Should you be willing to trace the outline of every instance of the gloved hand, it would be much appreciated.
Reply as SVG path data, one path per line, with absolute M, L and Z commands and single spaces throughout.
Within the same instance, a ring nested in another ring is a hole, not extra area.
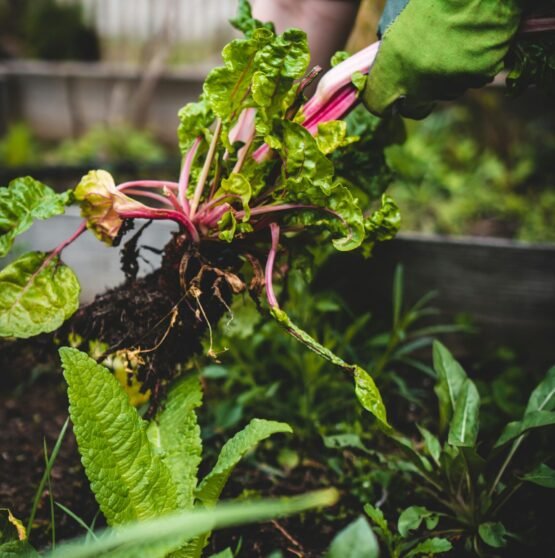
M 383 33 L 381 45 L 374 63 L 370 70 L 363 99 L 366 106 L 374 114 L 381 115 L 395 109 L 405 116 L 421 119 L 431 111 L 434 101 L 455 98 L 469 88 L 483 86 L 502 70 L 503 62 L 512 38 L 519 26 L 521 15 L 520 1 L 516 0 L 389 0 L 383 14 L 379 32 Z

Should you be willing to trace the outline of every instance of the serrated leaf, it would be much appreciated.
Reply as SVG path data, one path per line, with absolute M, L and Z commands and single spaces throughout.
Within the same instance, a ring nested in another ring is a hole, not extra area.
M 490 546 L 496 548 L 503 548 L 506 544 L 506 539 L 507 531 L 501 522 L 486 522 L 479 525 L 478 532 L 481 539 Z
M 53 189 L 28 176 L 12 180 L 7 188 L 0 188 L 0 258 L 5 256 L 11 248 L 14 240 L 17 236 L 30 228 L 34 220 L 39 219 L 43 220 L 64 213 L 66 205 L 71 201 L 71 193 L 56 194 Z
M 196 492 L 197 499 L 207 506 L 212 506 L 216 504 L 223 489 L 233 469 L 245 454 L 251 450 L 259 443 L 273 434 L 280 433 L 292 433 L 291 427 L 286 423 L 261 419 L 253 419 L 247 426 L 224 444 L 221 451 L 216 464 L 210 473 L 201 482 Z
M 435 391 L 439 401 L 440 421 L 441 432 L 447 427 L 454 413 L 457 399 L 462 386 L 467 377 L 465 372 L 446 347 L 438 341 L 434 341 L 433 346 L 433 357 L 434 369 L 438 377 L 438 381 L 435 387 Z
M 339 532 L 333 540 L 326 555 L 326 558 L 377 558 L 379 555 L 379 547 L 377 539 L 365 518 L 361 516 Z
M 452 419 L 450 425 L 448 437 L 448 443 L 452 445 L 463 447 L 474 447 L 477 439 L 479 426 L 479 415 L 480 399 L 478 391 L 475 385 L 470 379 L 466 379 L 462 385 L 458 394 Z
M 411 558 L 417 556 L 423 555 L 427 556 L 447 552 L 452 549 L 452 544 L 447 539 L 435 537 L 426 540 L 420 543 L 405 555 L 406 558 Z
M 435 528 L 439 522 L 439 518 L 438 514 L 422 506 L 411 506 L 403 511 L 398 518 L 397 528 L 400 535 L 404 538 L 408 536 L 410 532 L 418 529 L 424 520 L 425 520 L 427 529 L 431 530 Z
M 156 517 L 177 509 L 176 489 L 168 469 L 149 443 L 146 433 L 146 422 L 141 419 L 119 383 L 108 370 L 83 353 L 75 349 L 64 347 L 60 351 L 65 378 L 68 384 L 69 409 L 82 461 L 93 492 L 109 525 L 120 525 L 131 521 Z
M 149 425 L 147 431 L 148 439 L 160 454 L 163 462 L 169 471 L 176 489 L 177 502 L 179 509 L 189 509 L 193 507 L 198 468 L 202 457 L 202 447 L 201 434 L 195 410 L 202 404 L 202 392 L 199 380 L 195 375 L 178 380 L 169 391 L 163 409 Z
M 555 488 L 555 469 L 551 468 L 545 464 L 541 464 L 532 471 L 526 474 L 521 479 L 543 487 L 550 488 Z
M 71 269 L 60 262 L 59 258 L 55 257 L 47 261 L 48 254 L 40 252 L 32 252 L 22 256 L 5 267 L 0 273 L 0 336 L 27 338 L 42 333 L 54 331 L 78 309 L 80 288 L 77 278 Z

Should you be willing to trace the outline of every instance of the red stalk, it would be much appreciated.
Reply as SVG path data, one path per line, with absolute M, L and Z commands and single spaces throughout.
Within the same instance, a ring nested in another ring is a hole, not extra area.
M 188 214 L 190 210 L 186 195 L 188 187 L 191 168 L 202 138 L 199 135 L 195 140 L 192 146 L 185 157 L 178 185 L 178 200 L 183 210 Z
M 279 309 L 279 305 L 273 289 L 273 270 L 279 242 L 280 226 L 274 222 L 270 224 L 271 240 L 271 245 L 265 269 L 265 285 L 268 302 L 271 308 Z

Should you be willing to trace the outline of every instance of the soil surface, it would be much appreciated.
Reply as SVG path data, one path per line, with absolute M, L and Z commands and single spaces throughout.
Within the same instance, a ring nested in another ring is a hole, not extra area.
M 0 394 L 0 490 L 0 507 L 9 508 L 15 516 L 26 524 L 30 514 L 37 489 L 45 469 L 44 442 L 51 453 L 67 416 L 68 404 L 60 371 L 49 371 L 26 384 L 21 384 L 15 392 L 9 395 Z M 51 473 L 51 483 L 53 499 L 71 510 L 90 525 L 97 512 L 98 507 L 91 492 L 80 461 L 74 436 L 70 425 Z M 50 545 L 52 537 L 50 503 L 50 492 L 46 484 L 40 498 L 30 539 L 35 548 L 44 548 Z M 83 528 L 55 505 L 55 540 L 65 539 L 84 534 Z M 99 517 L 96 525 L 101 525 L 103 520 Z

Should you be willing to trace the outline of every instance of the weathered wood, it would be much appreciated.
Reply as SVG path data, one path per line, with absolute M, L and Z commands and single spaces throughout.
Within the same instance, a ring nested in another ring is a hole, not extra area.
M 335 286 L 355 310 L 388 311 L 391 306 L 391 286 L 395 267 L 399 264 L 404 266 L 405 298 L 409 304 L 430 291 L 438 291 L 433 305 L 442 311 L 444 323 L 462 314 L 468 315 L 479 330 L 475 338 L 492 347 L 503 345 L 533 351 L 542 351 L 547 359 L 555 360 L 555 246 L 531 244 L 488 238 L 453 238 L 412 234 L 403 234 L 393 241 L 378 246 L 372 259 L 365 260 L 360 256 L 339 254 L 333 257 L 320 275 L 318 284 L 322 286 Z

